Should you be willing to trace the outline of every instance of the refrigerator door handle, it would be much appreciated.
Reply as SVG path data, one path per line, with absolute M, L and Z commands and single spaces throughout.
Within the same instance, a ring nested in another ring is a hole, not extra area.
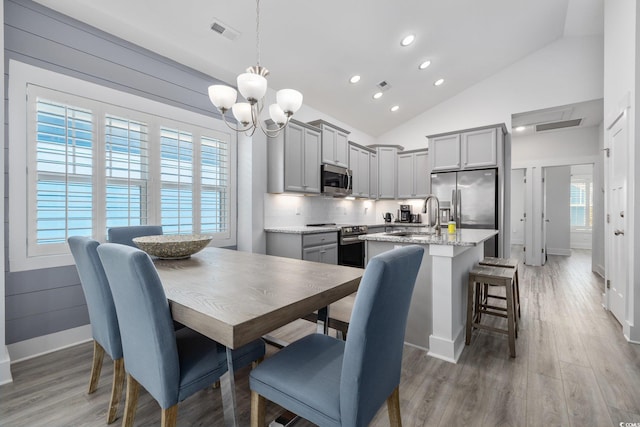
M 457 227 L 461 227 L 462 217 L 462 209 L 461 190 L 459 189 L 458 188 L 457 193 L 456 201 L 458 205 L 457 212 L 458 215 L 456 220 L 457 224 L 456 225 Z
M 451 203 L 453 206 L 453 217 L 457 222 L 457 204 L 456 189 L 453 189 L 452 192 L 452 198 Z

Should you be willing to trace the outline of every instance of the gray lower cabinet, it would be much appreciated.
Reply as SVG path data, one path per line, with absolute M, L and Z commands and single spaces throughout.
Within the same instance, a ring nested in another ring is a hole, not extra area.
M 319 129 L 309 125 L 291 120 L 283 132 L 275 138 L 269 138 L 267 151 L 268 159 L 268 192 L 273 193 L 291 192 L 306 193 L 320 193 L 320 171 L 321 133 Z
M 267 232 L 267 244 L 266 251 L 268 255 L 280 256 L 311 261 L 319 262 L 336 265 L 338 261 L 338 232 L 332 232 L 308 234 L 286 233 L 281 233 Z

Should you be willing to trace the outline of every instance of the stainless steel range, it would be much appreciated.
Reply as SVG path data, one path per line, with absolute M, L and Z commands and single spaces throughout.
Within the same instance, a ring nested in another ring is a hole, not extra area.
M 364 246 L 364 242 L 357 237 L 364 234 L 367 234 L 367 226 L 344 226 L 340 228 L 339 236 L 338 257 L 338 264 L 348 266 L 364 268 L 365 251 Z

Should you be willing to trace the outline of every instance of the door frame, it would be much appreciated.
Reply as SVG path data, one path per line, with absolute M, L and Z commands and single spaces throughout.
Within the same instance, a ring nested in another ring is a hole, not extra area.
M 626 217 L 623 221 L 625 231 L 629 234 L 629 197 L 630 186 L 628 181 L 630 167 L 629 132 L 629 106 L 620 109 L 619 113 L 611 119 L 605 130 L 604 167 L 605 191 L 605 285 L 603 297 L 603 306 L 612 313 L 622 325 L 624 335 L 629 339 L 630 335 L 630 328 L 629 317 L 633 315 L 634 307 L 630 280 L 633 264 L 629 256 L 631 247 L 629 243 L 631 239 L 627 238 L 627 249 L 620 251 L 628 258 L 626 263 L 622 263 L 623 271 L 614 272 L 615 265 L 621 265 L 615 262 L 613 253 L 615 242 L 614 230 L 616 226 L 615 215 L 611 191 L 613 176 L 615 172 L 612 167 L 612 158 L 610 153 L 613 148 L 611 138 L 616 130 L 626 130 L 627 136 L 626 156 L 627 160 L 627 183 L 625 187 L 626 211 Z M 611 279 L 615 280 L 619 277 L 625 277 L 623 287 L 625 301 L 623 312 L 615 315 L 613 309 L 613 293 L 610 287 Z

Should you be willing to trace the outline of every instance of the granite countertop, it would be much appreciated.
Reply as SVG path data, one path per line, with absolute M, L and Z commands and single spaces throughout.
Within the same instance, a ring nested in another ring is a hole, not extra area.
M 373 224 L 369 223 L 353 223 L 322 226 L 292 226 L 272 227 L 264 228 L 264 232 L 279 233 L 302 234 L 312 234 L 328 232 L 336 232 L 340 230 L 341 226 L 348 226 L 365 225 L 368 227 L 383 227 L 387 226 L 398 227 L 424 227 L 424 224 L 420 223 L 404 223 L 400 222 L 382 223 L 377 223 Z
M 426 228 L 414 230 L 407 233 L 413 233 L 405 236 L 391 233 L 377 233 L 358 236 L 360 240 L 371 241 L 376 241 L 396 243 L 404 243 L 428 245 L 431 244 L 455 246 L 475 246 L 483 242 L 494 235 L 498 234 L 498 230 L 486 229 L 460 229 L 454 234 L 448 234 L 446 229 L 443 229 L 442 234 L 438 237 Z

